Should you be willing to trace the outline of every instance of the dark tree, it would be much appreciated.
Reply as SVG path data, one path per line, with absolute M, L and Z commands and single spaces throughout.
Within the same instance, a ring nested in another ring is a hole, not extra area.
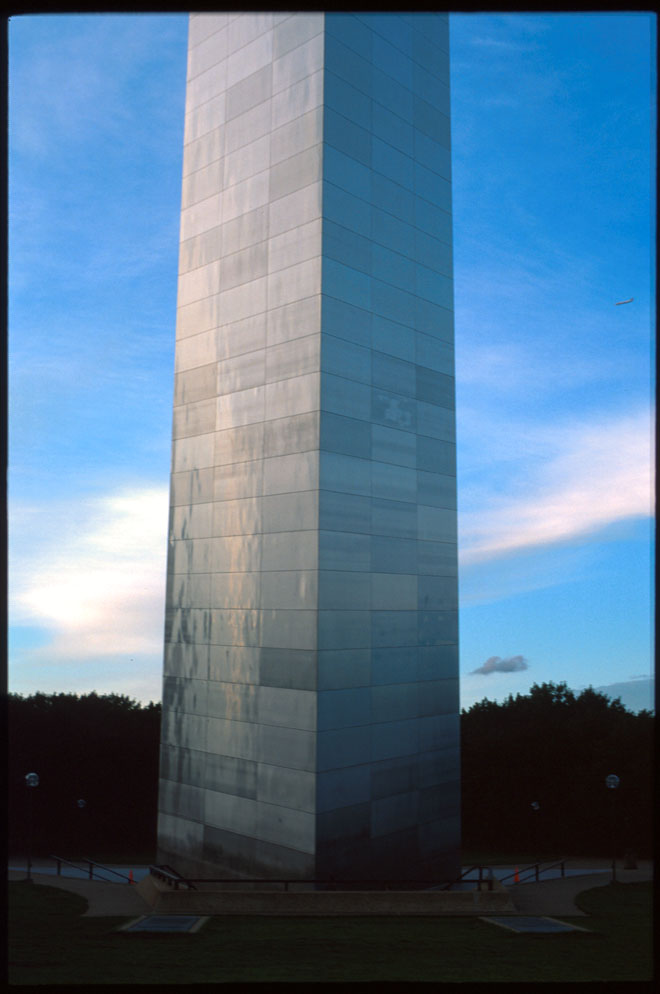
M 125 695 L 36 694 L 26 698 L 11 693 L 7 702 L 9 737 L 10 849 L 20 851 L 25 847 L 26 801 L 25 773 L 37 771 L 41 784 L 32 791 L 35 852 L 72 856 L 91 855 L 101 850 L 111 852 L 147 852 L 155 850 L 160 714 L 160 704 L 143 706 Z
M 611 815 L 615 816 L 615 831 L 618 848 L 651 853 L 651 765 L 654 718 L 649 712 L 629 713 L 618 700 L 614 701 L 590 688 L 577 695 L 564 684 L 543 683 L 532 687 L 528 695 L 510 696 L 501 704 L 485 700 L 462 712 L 463 838 L 467 848 L 523 849 L 528 852 L 540 848 L 536 855 L 609 854 L 611 850 Z M 615 797 L 605 786 L 605 777 L 612 772 L 621 778 Z

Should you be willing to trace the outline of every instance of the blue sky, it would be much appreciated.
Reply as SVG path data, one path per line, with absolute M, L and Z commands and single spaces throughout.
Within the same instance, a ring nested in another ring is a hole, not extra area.
M 651 473 L 654 327 L 655 19 L 646 13 L 453 15 L 451 20 L 454 231 L 458 431 L 461 679 L 461 704 L 527 691 L 533 682 L 564 681 L 575 688 L 641 681 L 652 669 Z M 160 698 L 187 18 L 181 15 L 56 15 L 16 17 L 10 21 L 10 301 L 10 690 L 122 692 L 144 700 Z

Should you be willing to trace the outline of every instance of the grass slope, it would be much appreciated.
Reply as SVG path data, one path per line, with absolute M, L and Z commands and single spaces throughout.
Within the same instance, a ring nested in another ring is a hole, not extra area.
M 79 896 L 54 888 L 14 882 L 9 884 L 9 980 L 11 984 L 121 984 L 125 983 L 180 984 L 260 981 L 274 982 L 357 981 L 566 981 L 649 980 L 651 976 L 651 883 L 612 884 L 582 893 L 578 902 L 591 917 L 575 921 L 593 932 L 545 936 L 516 935 L 473 918 L 296 918 L 212 917 L 199 933 L 190 936 L 124 935 L 112 931 L 124 919 L 80 918 L 87 904 Z

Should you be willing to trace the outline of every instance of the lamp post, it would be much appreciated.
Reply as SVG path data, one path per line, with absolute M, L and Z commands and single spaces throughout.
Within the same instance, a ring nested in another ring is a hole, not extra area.
M 610 792 L 611 801 L 610 806 L 611 830 L 612 860 L 612 882 L 616 883 L 616 846 L 615 823 L 615 793 L 620 783 L 620 779 L 616 774 L 611 774 L 606 777 L 605 782 L 607 788 Z
M 38 774 L 33 772 L 25 775 L 25 782 L 28 789 L 28 798 L 27 802 L 28 810 L 28 844 L 27 867 L 27 875 L 26 882 L 32 883 L 31 870 L 32 841 L 33 829 L 33 798 L 32 789 L 37 787 L 40 783 Z

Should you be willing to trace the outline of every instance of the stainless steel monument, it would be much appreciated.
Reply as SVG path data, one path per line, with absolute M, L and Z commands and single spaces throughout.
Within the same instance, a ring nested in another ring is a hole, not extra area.
M 459 864 L 459 743 L 454 377 L 448 16 L 440 14 L 221 13 L 190 18 L 178 300 L 159 821 L 159 859 L 196 876 L 382 878 L 453 876 Z

